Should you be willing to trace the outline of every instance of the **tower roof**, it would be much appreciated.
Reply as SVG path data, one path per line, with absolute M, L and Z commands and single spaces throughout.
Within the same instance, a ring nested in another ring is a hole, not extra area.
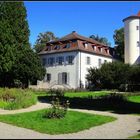
M 140 19 L 140 10 L 137 15 L 132 15 L 123 19 L 123 22 L 129 19 Z
M 140 16 L 140 10 L 137 15 L 138 16 Z

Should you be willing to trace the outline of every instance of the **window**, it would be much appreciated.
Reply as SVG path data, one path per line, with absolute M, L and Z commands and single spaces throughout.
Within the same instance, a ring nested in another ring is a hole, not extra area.
M 105 52 L 108 53 L 108 49 L 105 49 Z
M 47 76 L 47 80 L 46 78 L 47 82 L 49 82 L 51 81 L 51 74 L 48 73 Z
M 74 56 L 67 56 L 66 59 L 66 63 L 69 64 L 73 64 L 74 62 L 73 63 L 74 59 Z
M 107 63 L 107 60 L 104 60 L 104 63 Z
M 101 48 L 100 52 L 101 50 L 101 54 L 103 52 L 103 48 Z
M 137 43 L 137 47 L 140 47 L 140 42 L 138 40 Z
M 92 45 L 93 50 L 96 51 L 96 46 L 94 46 Z
M 65 72 L 63 73 L 62 74 L 62 84 L 67 84 L 67 73 Z
M 48 59 L 48 65 L 52 66 L 53 64 L 54 66 L 55 60 L 53 57 L 51 57 L 49 58 Z
M 62 57 L 57 57 L 56 61 L 58 65 L 62 65 L 64 62 L 64 57 L 60 56 Z
M 56 45 L 54 48 L 54 50 L 56 50 L 60 49 L 60 46 Z
M 90 57 L 87 57 L 86 62 L 87 65 L 90 65 Z
M 136 26 L 136 30 L 139 30 L 139 26 Z
M 51 46 L 47 46 L 46 51 L 51 51 Z
M 99 50 L 100 53 L 102 49 L 101 47 L 98 48 Z
M 58 84 L 68 84 L 69 82 L 69 73 L 64 72 L 62 73 L 58 73 Z
M 67 48 L 70 48 L 70 43 L 67 43 L 66 47 L 67 45 Z
M 101 59 L 98 59 L 98 66 L 101 67 Z
M 68 43 L 62 48 L 70 48 L 70 43 Z
M 46 59 L 44 57 L 42 60 L 43 66 L 47 65 L 46 64 Z
M 88 43 L 83 43 L 85 49 L 89 48 L 88 47 Z

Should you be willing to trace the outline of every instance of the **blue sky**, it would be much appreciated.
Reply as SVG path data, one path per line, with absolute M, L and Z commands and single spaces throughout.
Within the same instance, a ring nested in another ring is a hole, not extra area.
M 32 1 L 28 2 L 26 0 L 25 5 L 25 6 L 27 10 L 27 17 L 29 25 L 30 31 L 30 42 L 33 47 L 39 33 L 42 33 L 48 31 L 52 31 L 57 37 L 61 37 L 66 35 L 72 32 L 73 31 L 75 31 L 79 34 L 88 37 L 93 34 L 97 36 L 97 34 L 102 37 L 106 37 L 111 43 L 111 46 L 114 47 L 114 40 L 113 38 L 114 30 L 118 29 L 124 26 L 123 22 L 121 21 L 126 17 L 127 17 L 131 15 L 136 15 L 140 9 L 140 2 L 135 2 L 137 1 L 131 2 L 121 2 L 117 1 L 95 2 L 96 1 L 88 2 L 84 2 L 80 1 L 74 2 L 67 1 L 53 2 L 54 1 L 50 2 L 45 1 L 39 2 Z

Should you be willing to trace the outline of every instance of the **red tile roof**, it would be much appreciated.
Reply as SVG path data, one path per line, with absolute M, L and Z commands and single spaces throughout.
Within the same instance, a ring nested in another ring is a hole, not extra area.
M 92 53 L 98 55 L 100 55 L 108 57 L 112 57 L 108 52 L 107 54 L 107 50 L 109 50 L 108 46 L 105 45 L 97 41 L 90 38 L 85 37 L 80 35 L 75 32 L 73 32 L 69 34 L 59 39 L 59 40 L 47 42 L 46 45 L 46 46 L 39 54 L 39 55 L 46 54 L 58 53 L 63 52 L 78 51 L 82 51 Z M 65 47 L 68 42 L 71 42 L 69 48 L 65 48 Z M 84 47 L 84 43 L 88 43 L 88 47 L 86 48 Z M 97 47 L 96 52 L 93 48 L 93 46 L 96 46 Z M 55 49 L 57 44 L 58 46 L 59 44 L 59 49 Z M 101 53 L 99 50 L 99 48 L 103 48 Z M 72 42 L 74 40 L 77 42 Z M 50 51 L 49 49 L 50 47 Z
M 137 15 L 138 16 L 140 17 L 140 10 Z
M 77 39 L 78 40 L 83 40 L 94 44 L 94 43 L 99 45 L 106 46 L 106 45 L 99 42 L 93 39 L 82 36 L 78 34 L 74 31 L 73 32 L 63 37 L 62 38 L 55 41 L 51 41 L 46 43 L 48 44 L 53 43 L 66 41 L 71 40 Z
M 129 19 L 140 19 L 140 10 L 137 15 L 132 15 L 123 19 L 123 22 Z

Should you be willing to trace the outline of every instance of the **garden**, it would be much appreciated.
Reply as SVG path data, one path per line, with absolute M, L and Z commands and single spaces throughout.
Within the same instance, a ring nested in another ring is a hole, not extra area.
M 96 126 L 104 124 L 110 122 L 115 121 L 117 118 L 110 116 L 106 116 L 102 115 L 92 114 L 69 110 L 69 108 L 74 109 L 83 109 L 103 111 L 108 111 L 117 113 L 130 114 L 140 115 L 140 92 L 130 93 L 132 92 L 119 93 L 113 90 L 91 91 L 66 91 L 59 89 L 55 90 L 43 91 L 37 91 L 29 89 L 8 89 L 0 88 L 0 108 L 11 110 L 17 109 L 26 108 L 37 103 L 37 101 L 42 102 L 51 103 L 53 107 L 40 110 L 30 112 L 14 114 L 4 115 L 0 115 L 0 121 L 3 122 L 30 129 L 43 133 L 53 134 L 63 134 L 72 133 L 84 130 Z

